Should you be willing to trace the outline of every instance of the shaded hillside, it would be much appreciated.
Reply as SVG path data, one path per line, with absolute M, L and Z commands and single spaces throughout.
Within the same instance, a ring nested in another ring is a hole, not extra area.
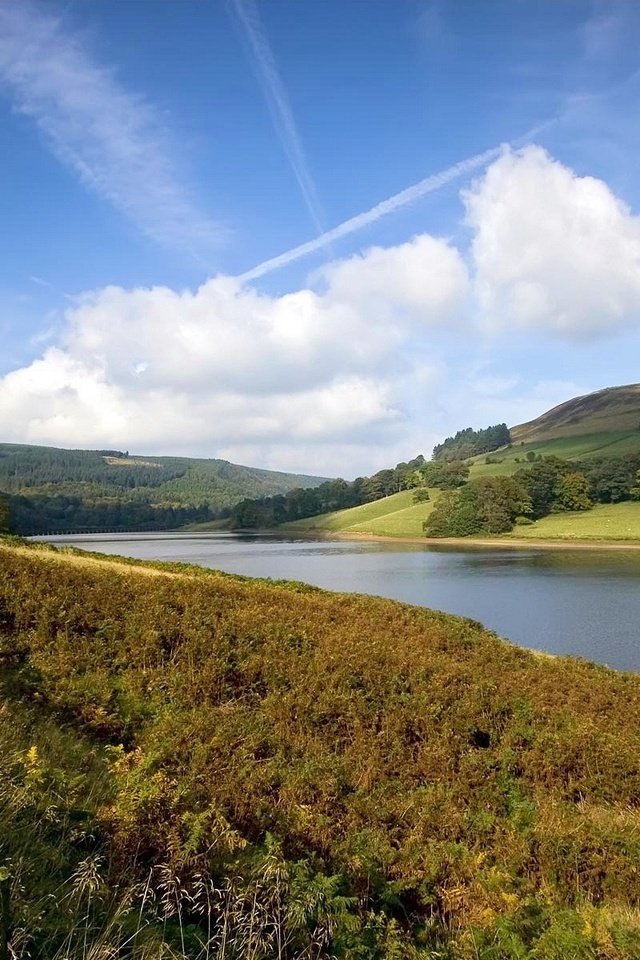
M 512 427 L 510 431 L 513 443 L 531 443 L 557 438 L 593 434 L 629 431 L 640 431 L 640 383 L 608 388 L 567 401 L 553 408 L 532 421 Z
M 11 495 L 12 529 L 20 533 L 38 533 L 58 530 L 121 528 L 126 529 L 171 527 L 190 522 L 210 520 L 245 498 L 280 494 L 302 487 L 314 487 L 325 478 L 271 471 L 236 465 L 223 460 L 163 457 L 133 456 L 121 451 L 85 451 L 0 443 L 0 491 Z
M 11 863 L 11 897 L 16 929 L 23 929 L 20 957 L 113 955 L 142 928 L 145 939 L 137 957 L 284 958 L 519 960 L 525 957 L 618 960 L 640 955 L 640 767 L 640 678 L 575 660 L 540 656 L 507 644 L 472 621 L 371 597 L 342 596 L 299 585 L 277 585 L 176 565 L 140 564 L 0 543 L 4 722 L 12 724 L 16 708 L 29 706 L 31 724 L 61 717 L 70 732 L 81 728 L 95 768 L 104 743 L 102 771 L 72 760 L 67 764 L 57 743 L 50 762 L 25 731 L 0 761 L 3 789 L 1 855 Z M 120 911 L 118 923 L 108 921 L 114 902 Z M 84 747 L 76 737 L 73 757 Z

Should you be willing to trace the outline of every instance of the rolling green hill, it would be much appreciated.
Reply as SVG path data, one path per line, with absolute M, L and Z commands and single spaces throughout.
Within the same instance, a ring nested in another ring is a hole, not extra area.
M 430 490 L 432 500 L 425 503 L 413 504 L 413 491 L 406 490 L 370 503 L 289 523 L 278 528 L 284 531 L 318 531 L 360 533 L 378 536 L 418 537 L 423 535 L 422 523 L 432 508 L 434 499 L 439 495 L 439 490 Z
M 628 386 L 611 388 L 571 400 L 547 412 L 535 420 L 511 429 L 512 444 L 487 455 L 480 455 L 468 460 L 471 480 L 481 477 L 506 476 L 527 468 L 531 459 L 553 456 L 572 461 L 590 461 L 640 454 L 640 383 Z M 428 517 L 440 492 L 430 489 L 431 501 L 413 505 L 412 492 L 408 490 L 368 505 L 318 516 L 289 525 L 290 529 L 398 537 L 423 537 L 422 523 Z M 640 505 L 636 503 L 597 504 L 592 510 L 578 514 L 557 514 L 539 519 L 532 525 L 517 527 L 508 537 L 531 540 L 640 540 Z
M 420 504 L 412 504 L 412 491 L 404 491 L 370 504 L 295 522 L 279 528 L 284 532 L 322 532 L 354 535 L 361 534 L 375 537 L 420 538 L 424 536 L 422 524 L 429 515 L 440 493 L 438 490 L 431 490 L 432 501 Z M 601 541 L 640 542 L 640 502 L 625 502 L 613 504 L 597 504 L 588 512 L 552 514 L 525 526 L 517 526 L 511 533 L 502 535 L 499 542 L 511 540 L 544 541 Z
M 86 451 L 0 443 L 0 491 L 11 496 L 12 529 L 23 534 L 50 532 L 59 530 L 119 528 L 128 529 L 176 527 L 188 522 L 210 520 L 244 498 L 281 494 L 297 488 L 317 486 L 327 478 L 277 472 L 242 466 L 218 459 L 137 456 L 119 451 Z
M 129 957 L 140 960 L 436 960 L 629 960 L 640 956 L 640 768 L 640 678 L 579 660 L 538 655 L 505 642 L 473 621 L 378 598 L 335 594 L 298 584 L 275 584 L 181 565 L 147 564 L 0 540 L 0 947 L 7 956 L 36 960 Z

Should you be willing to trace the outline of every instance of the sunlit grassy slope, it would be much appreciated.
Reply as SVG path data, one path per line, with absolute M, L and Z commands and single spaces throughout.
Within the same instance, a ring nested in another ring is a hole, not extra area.
M 425 503 L 413 504 L 413 491 L 406 490 L 375 502 L 298 521 L 287 525 L 281 529 L 292 530 L 312 530 L 338 532 L 360 533 L 380 536 L 415 537 L 423 535 L 422 524 L 433 507 L 434 500 L 439 494 L 439 490 L 430 490 L 432 500 Z
M 589 511 L 573 513 L 552 514 L 542 518 L 531 525 L 517 526 L 507 536 L 511 538 L 538 540 L 560 539 L 565 540 L 640 540 L 640 502 L 623 502 L 625 503 L 596 505 Z
M 546 412 L 535 420 L 511 428 L 512 445 L 491 454 L 489 464 L 484 453 L 470 462 L 470 479 L 486 476 L 510 475 L 528 465 L 527 454 L 577 460 L 593 457 L 613 457 L 640 452 L 640 383 L 604 389 L 585 396 L 574 398 Z M 368 534 L 380 536 L 419 537 L 423 535 L 423 522 L 432 510 L 439 491 L 432 489 L 430 503 L 413 505 L 412 491 L 406 491 L 373 503 L 288 524 L 286 529 Z M 640 539 L 640 514 L 636 504 L 597 507 L 586 514 L 551 516 L 531 526 L 517 527 L 512 536 L 534 539 Z
M 413 505 L 413 491 L 405 491 L 377 501 L 357 507 L 318 516 L 287 525 L 281 530 L 316 531 L 397 537 L 422 537 L 424 521 L 431 511 L 440 491 L 432 488 L 430 502 Z M 543 518 L 530 525 L 517 526 L 506 538 L 538 540 L 640 540 L 640 503 L 627 502 L 619 504 L 599 504 L 587 512 L 554 514 Z M 606 435 L 561 439 L 541 444 L 533 444 L 494 454 L 503 462 L 486 464 L 481 456 L 471 468 L 470 477 L 510 474 L 524 467 L 526 463 L 515 463 L 515 456 L 522 460 L 528 449 L 547 456 L 553 453 L 559 456 L 582 458 L 601 450 L 606 451 L 603 440 Z M 621 437 L 614 441 L 622 446 L 625 440 Z M 629 438 L 627 452 L 633 449 Z
M 509 449 L 502 449 L 491 455 L 491 459 L 499 462 L 487 464 L 485 455 L 476 457 L 471 468 L 471 477 L 502 475 L 511 474 L 526 465 L 526 453 L 531 452 L 544 456 L 555 456 L 565 459 L 574 460 L 599 456 L 619 456 L 640 451 L 640 430 L 605 432 L 558 438 L 536 442 L 515 444 Z
M 509 447 L 494 452 L 489 459 L 483 454 L 470 461 L 470 479 L 486 476 L 510 475 L 528 466 L 527 454 L 558 457 L 569 460 L 619 456 L 640 452 L 640 384 L 604 390 L 568 401 L 531 422 L 513 428 L 514 443 Z M 423 537 L 423 523 L 431 511 L 440 491 L 430 490 L 431 500 L 425 504 L 413 504 L 413 491 L 405 491 L 376 502 L 299 521 L 282 528 L 289 530 L 309 530 L 397 537 Z M 531 539 L 610 539 L 615 540 L 640 539 L 640 504 L 599 505 L 585 514 L 565 514 L 546 517 L 530 526 L 517 527 L 510 536 Z
M 640 957 L 640 677 L 571 658 L 545 657 L 506 643 L 474 621 L 374 597 L 336 594 L 299 584 L 277 584 L 176 564 L 144 564 L 0 540 L 0 891 L 0 953 L 22 960 L 84 960 L 119 957 L 134 960 L 436 960 L 630 960 Z
M 359 533 L 374 536 L 407 537 L 423 537 L 422 523 L 433 507 L 439 491 L 431 490 L 432 500 L 426 504 L 412 505 L 411 491 L 405 491 L 371 504 L 320 516 L 288 525 L 287 530 L 310 530 L 343 533 Z M 597 505 L 587 512 L 554 514 L 543 518 L 530 525 L 518 526 L 505 538 L 539 540 L 640 540 L 640 503 L 634 502 Z

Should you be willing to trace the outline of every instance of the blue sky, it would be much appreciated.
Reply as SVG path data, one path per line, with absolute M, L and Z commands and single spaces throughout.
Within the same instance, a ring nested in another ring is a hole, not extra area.
M 269 467 L 354 476 L 415 455 L 458 428 L 503 420 L 516 424 L 577 393 L 638 380 L 640 301 L 640 191 L 635 162 L 640 145 L 640 7 L 632 0 L 483 0 L 230 0 L 0 1 L 0 120 L 3 148 L 0 397 L 0 436 L 7 441 L 213 456 Z

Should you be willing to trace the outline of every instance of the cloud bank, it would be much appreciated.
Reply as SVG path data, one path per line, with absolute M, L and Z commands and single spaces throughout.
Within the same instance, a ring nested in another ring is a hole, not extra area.
M 269 297 L 226 277 L 216 277 L 191 294 L 162 287 L 129 291 L 114 286 L 86 295 L 68 314 L 64 340 L 29 366 L 13 372 L 0 381 L 0 433 L 9 440 L 74 445 L 84 437 L 89 445 L 152 449 L 224 449 L 263 444 L 287 448 L 312 441 L 331 460 L 334 443 L 389 442 L 388 430 L 403 419 L 397 383 L 412 365 L 402 356 L 404 343 L 444 321 L 463 304 L 467 291 L 467 273 L 459 253 L 444 241 L 424 235 L 393 249 L 378 248 L 329 267 L 319 281 L 320 290 L 307 288 L 279 297 Z
M 582 177 L 553 159 L 540 147 L 530 147 L 518 153 L 508 151 L 488 169 L 485 177 L 464 194 L 468 221 L 474 233 L 471 253 L 476 272 L 479 306 L 491 326 L 542 329 L 572 337 L 584 338 L 637 322 L 640 318 L 640 219 L 632 214 L 603 181 L 588 176 Z
M 462 196 L 471 237 L 468 251 L 425 233 L 392 248 L 376 247 L 325 266 L 302 289 L 272 297 L 234 278 L 218 276 L 191 293 L 161 287 L 133 290 L 111 287 L 85 294 L 68 313 L 64 337 L 30 365 L 7 375 L 0 383 L 0 432 L 7 441 L 134 449 L 141 452 L 193 452 L 275 467 L 340 474 L 346 461 L 365 471 L 428 449 L 438 437 L 430 428 L 434 410 L 468 411 L 471 418 L 504 416 L 506 397 L 518 384 L 485 370 L 451 381 L 451 371 L 466 357 L 471 371 L 475 354 L 488 344 L 497 358 L 516 332 L 541 348 L 552 336 L 568 343 L 606 336 L 640 320 L 640 223 L 602 181 L 579 176 L 535 146 L 518 151 L 506 150 Z M 566 397 L 560 384 L 533 388 L 528 409 L 521 397 L 519 412 L 523 419 Z

